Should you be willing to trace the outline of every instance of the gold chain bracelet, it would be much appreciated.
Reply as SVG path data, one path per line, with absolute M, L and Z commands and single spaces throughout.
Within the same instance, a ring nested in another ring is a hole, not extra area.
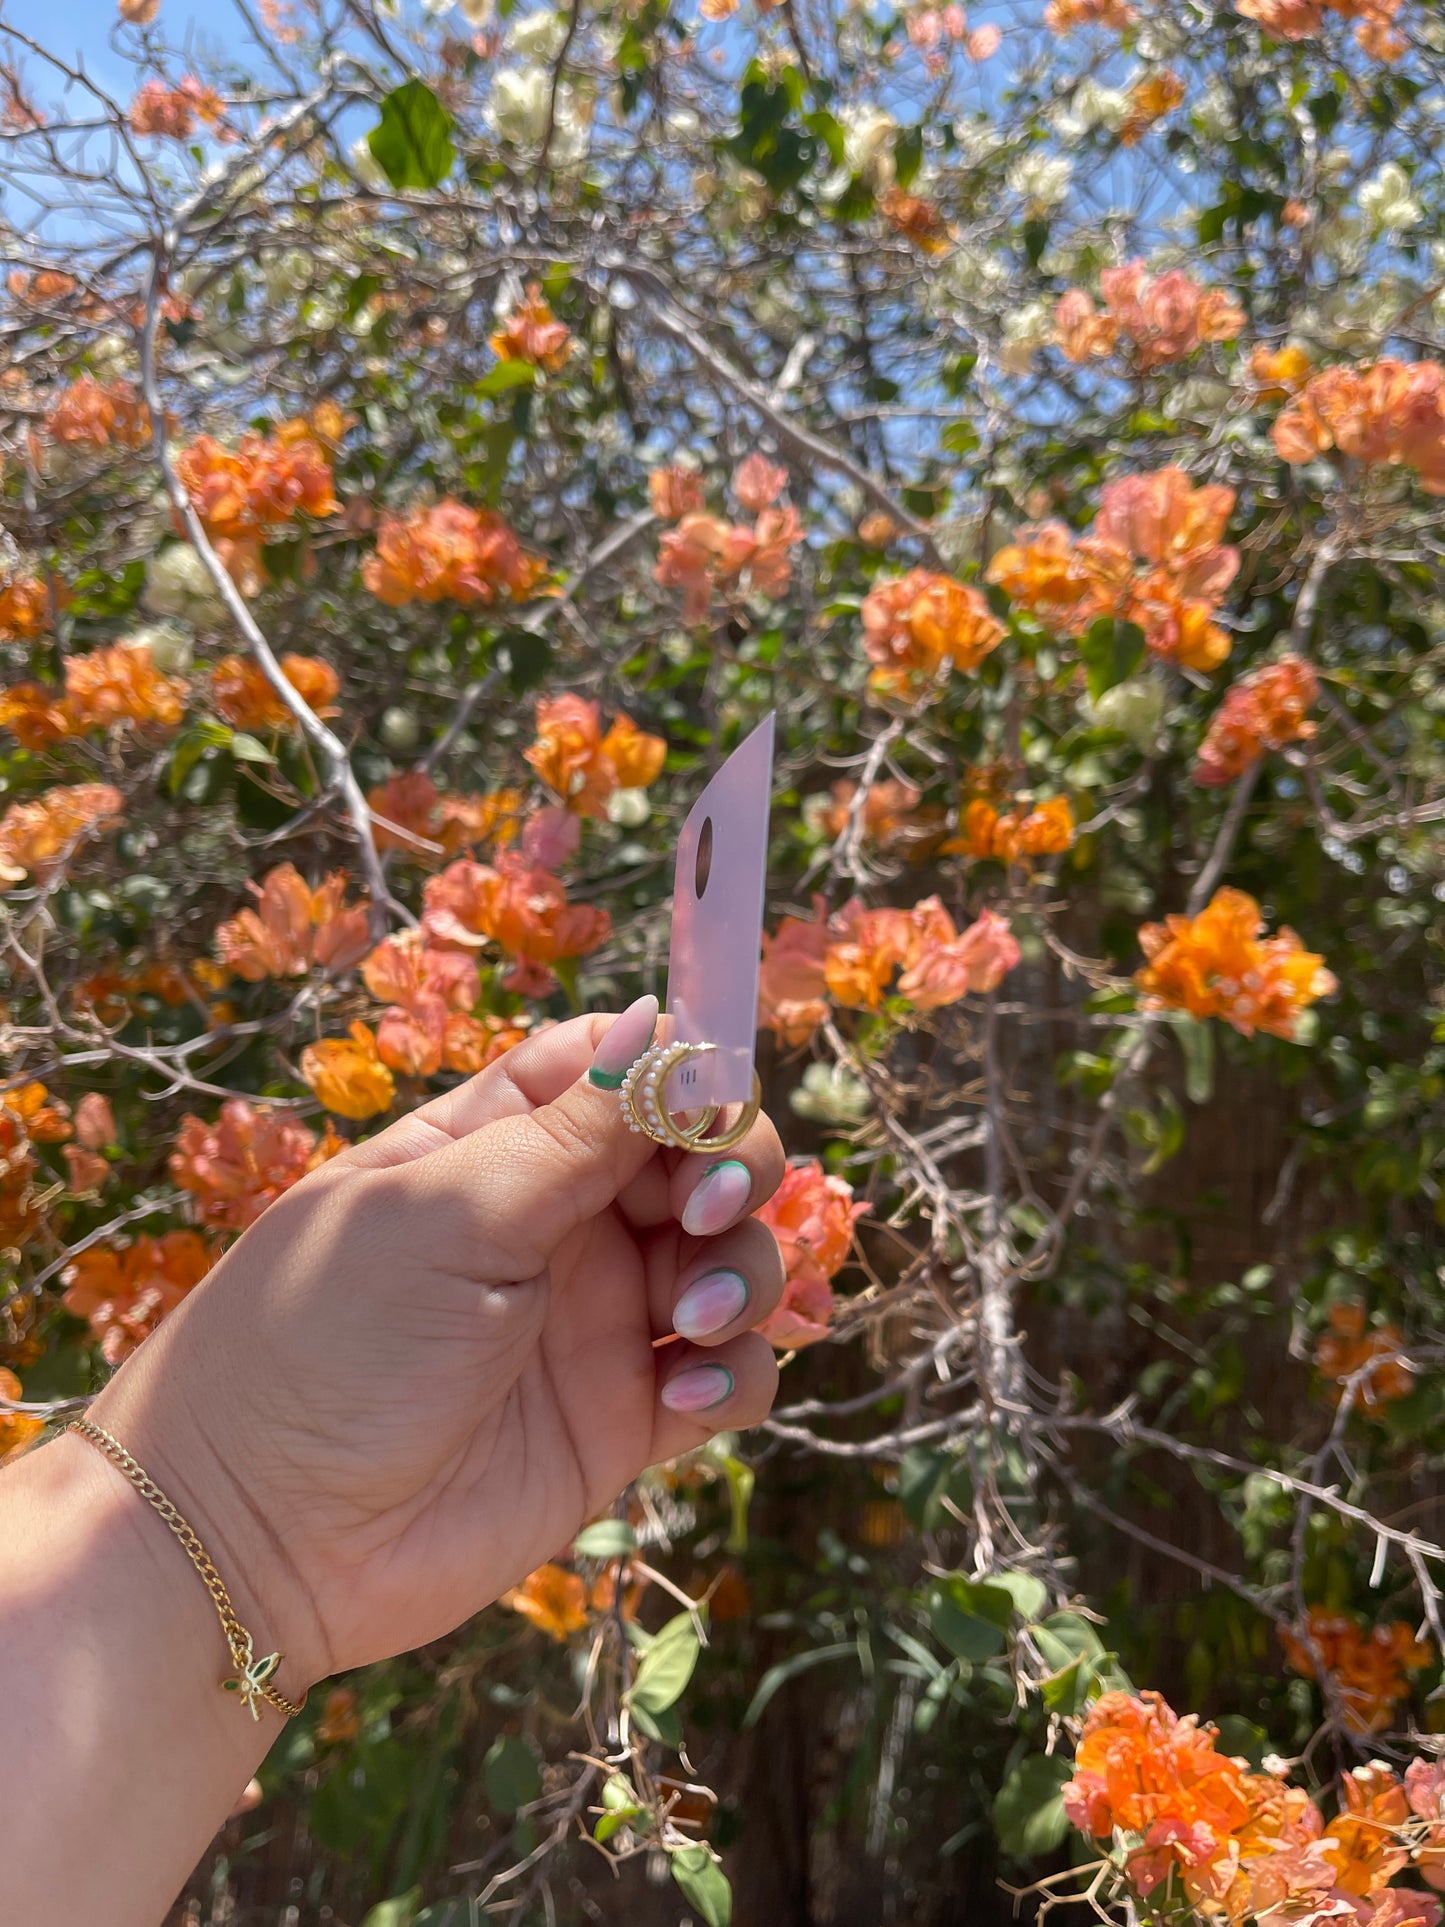
M 300 1714 L 307 1702 L 305 1692 L 299 1702 L 293 1702 L 268 1683 L 285 1656 L 278 1652 L 256 1659 L 252 1635 L 242 1626 L 221 1576 L 186 1518 L 118 1440 L 86 1418 L 74 1418 L 65 1427 L 90 1441 L 115 1465 L 161 1517 L 182 1546 L 214 1602 L 229 1647 L 235 1672 L 220 1682 L 223 1690 L 238 1693 L 256 1721 L 260 1719 L 259 1702 L 264 1701 L 290 1719 Z

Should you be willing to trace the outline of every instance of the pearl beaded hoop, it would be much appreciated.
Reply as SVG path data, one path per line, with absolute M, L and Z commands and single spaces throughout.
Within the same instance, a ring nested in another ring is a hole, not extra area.
M 761 1102 L 761 1085 L 755 1071 L 751 1093 L 737 1120 L 721 1132 L 708 1137 L 709 1128 L 718 1116 L 720 1106 L 710 1103 L 703 1107 L 695 1123 L 678 1125 L 666 1105 L 666 1085 L 673 1072 L 689 1059 L 712 1052 L 714 1045 L 676 1041 L 652 1046 L 629 1068 L 618 1094 L 630 1130 L 650 1137 L 656 1142 L 691 1151 L 707 1151 L 730 1148 L 742 1140 L 758 1115 Z

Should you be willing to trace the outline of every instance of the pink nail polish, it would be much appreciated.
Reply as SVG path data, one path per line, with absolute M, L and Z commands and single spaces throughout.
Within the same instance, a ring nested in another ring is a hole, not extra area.
M 692 1235 L 707 1236 L 719 1233 L 743 1213 L 751 1194 L 752 1180 L 748 1166 L 736 1159 L 726 1159 L 709 1166 L 687 1202 L 681 1218 L 682 1229 Z
M 723 1330 L 740 1316 L 748 1303 L 749 1289 L 744 1278 L 736 1271 L 721 1269 L 706 1273 L 691 1284 L 679 1298 L 674 1311 L 674 1330 L 682 1337 L 693 1339 L 705 1338 Z
M 732 1373 L 720 1365 L 706 1364 L 687 1368 L 677 1374 L 664 1385 L 660 1395 L 662 1403 L 669 1409 L 681 1413 L 704 1411 L 718 1406 L 731 1396 L 735 1383 Z
M 660 1005 L 656 996 L 648 994 L 637 999 L 616 1019 L 598 1047 L 588 1074 L 589 1081 L 597 1088 L 614 1091 L 621 1087 L 627 1071 L 649 1046 L 655 1032 Z

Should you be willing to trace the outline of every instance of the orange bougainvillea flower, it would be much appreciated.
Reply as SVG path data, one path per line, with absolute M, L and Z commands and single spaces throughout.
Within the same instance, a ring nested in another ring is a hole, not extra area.
M 1371 57 L 1388 62 L 1400 58 L 1409 44 L 1395 25 L 1402 0 L 1235 0 L 1237 13 L 1256 21 L 1272 38 L 1283 41 L 1295 41 L 1319 35 L 1328 17 L 1355 21 L 1355 37 L 1362 50 Z
M 29 873 L 42 885 L 55 873 L 85 837 L 114 829 L 119 823 L 123 800 L 119 791 L 105 784 L 83 784 L 49 789 L 33 802 L 13 804 L 0 819 L 0 893 Z
M 11 576 L 0 589 L 0 640 L 15 641 L 33 640 L 46 632 L 51 622 L 51 602 L 46 583 L 39 576 Z
M 700 509 L 687 512 L 661 538 L 653 578 L 660 586 L 684 589 L 684 620 L 695 625 L 706 619 L 714 593 L 727 589 L 776 597 L 784 592 L 791 578 L 793 550 L 802 538 L 802 525 L 797 509 L 790 505 L 763 509 L 752 528 L 732 524 Z
M 315 1167 L 345 1147 L 330 1131 L 319 1143 L 314 1132 L 296 1120 L 239 1098 L 224 1101 L 217 1122 L 209 1125 L 191 1115 L 184 1119 L 168 1166 L 173 1180 L 196 1200 L 194 1211 L 201 1223 L 218 1229 L 245 1230 L 268 1206 Z
M 758 1329 L 779 1349 L 794 1350 L 826 1338 L 835 1301 L 830 1281 L 850 1258 L 854 1222 L 870 1208 L 867 1203 L 854 1203 L 852 1188 L 844 1179 L 825 1174 L 818 1160 L 790 1165 L 773 1197 L 754 1214 L 776 1236 L 785 1262 L 786 1280 L 783 1299 Z
M 526 812 L 525 796 L 519 789 L 503 788 L 482 794 L 441 793 L 428 773 L 421 769 L 399 773 L 368 793 L 378 851 L 396 849 L 423 860 L 453 855 L 488 840 L 504 847 L 516 839 Z
M 20 683 L 0 697 L 0 725 L 9 729 L 26 748 L 41 749 L 56 741 L 123 724 L 174 728 L 182 719 L 188 686 L 184 680 L 167 676 L 154 668 L 148 648 L 121 643 L 65 658 L 65 695 L 39 683 Z
M 646 788 L 661 772 L 666 756 L 666 741 L 641 730 L 620 711 L 604 736 L 601 730 L 600 706 L 569 693 L 537 702 L 537 738 L 524 755 L 546 785 L 578 816 L 603 816 L 608 799 L 619 789 Z
M 923 253 L 934 256 L 946 253 L 950 245 L 950 234 L 948 224 L 940 209 L 932 202 L 922 197 L 908 193 L 894 185 L 885 190 L 878 198 L 878 210 L 885 220 Z
M 605 942 L 612 930 L 608 911 L 568 902 L 561 881 L 515 852 L 503 852 L 495 868 L 462 858 L 425 884 L 422 929 L 427 941 L 440 947 L 474 950 L 491 940 L 512 960 L 503 985 L 533 996 L 547 995 L 556 983 L 551 966 L 560 961 L 588 954 Z
M 365 1121 L 390 1108 L 395 1092 L 394 1077 L 379 1055 L 375 1034 L 363 1023 L 357 1020 L 350 1025 L 348 1038 L 323 1040 L 302 1050 L 299 1073 L 328 1111 L 354 1121 Z
M 520 1614 L 559 1643 L 565 1643 L 570 1635 L 585 1628 L 588 1622 L 587 1588 L 581 1576 L 549 1561 L 534 1571 L 518 1586 L 502 1594 L 499 1603 Z
M 408 931 L 384 940 L 368 957 L 361 973 L 371 995 L 390 1004 L 378 1023 L 377 1048 L 383 1064 L 406 1075 L 428 1077 L 445 1068 L 469 1072 L 483 1067 L 508 1046 L 498 1044 L 504 1024 L 493 1030 L 468 1015 L 482 994 L 476 963 L 465 952 L 428 949 L 419 931 Z
M 74 1121 L 76 1138 L 83 1147 L 92 1151 L 99 1151 L 114 1145 L 117 1139 L 117 1129 L 112 1107 L 108 1099 L 100 1092 L 88 1092 L 81 1097 L 75 1108 Z
M 73 1135 L 73 1128 L 67 1106 L 53 1099 L 43 1083 L 34 1081 L 12 1088 L 0 1095 L 0 1106 L 21 1122 L 27 1139 L 43 1143 L 63 1143 Z
M 101 450 L 112 447 L 136 449 L 146 446 L 151 437 L 150 415 L 133 384 L 122 379 L 105 383 L 84 375 L 68 385 L 54 403 L 45 421 L 45 432 L 53 441 L 70 446 L 86 446 Z
M 1212 670 L 1230 652 L 1230 638 L 1211 618 L 1238 570 L 1238 550 L 1220 541 L 1235 503 L 1234 492 L 1218 484 L 1195 488 L 1183 470 L 1170 466 L 1155 472 L 1122 478 L 1104 487 L 1093 531 L 1075 544 L 1061 523 L 1021 532 L 1015 543 L 996 554 L 987 575 L 1050 627 L 1077 636 L 1101 615 L 1138 623 L 1152 652 L 1191 669 Z
M 500 361 L 521 361 L 550 372 L 556 372 L 564 366 L 573 349 L 574 339 L 566 325 L 554 315 L 537 282 L 528 283 L 524 299 L 513 309 L 503 325 L 490 337 L 489 346 Z
M 86 1319 L 108 1362 L 114 1366 L 130 1354 L 204 1277 L 216 1260 L 216 1250 L 194 1230 L 175 1230 L 156 1238 L 142 1236 L 127 1246 L 97 1245 L 77 1254 L 64 1268 L 64 1304 L 70 1312 Z
M 990 992 L 1019 961 L 1021 953 L 1006 918 L 986 910 L 961 934 L 937 897 L 930 897 L 908 911 L 885 908 L 871 910 L 851 901 L 830 922 L 831 942 L 824 958 L 825 983 L 835 1001 L 849 1008 L 877 1009 L 897 970 L 902 970 L 895 990 L 921 1010 L 936 1009 L 955 1002 L 971 992 Z
M 1198 1019 L 1219 1017 L 1248 1037 L 1260 1030 L 1292 1041 L 1302 1011 L 1337 987 L 1321 956 L 1305 951 L 1295 933 L 1283 927 L 1274 938 L 1262 938 L 1263 922 L 1258 903 L 1245 893 L 1225 887 L 1197 917 L 1169 916 L 1164 923 L 1143 925 L 1139 940 L 1148 962 L 1134 977 L 1148 1007 L 1180 1008 Z
M 1187 90 L 1182 77 L 1173 69 L 1158 69 L 1136 83 L 1127 93 L 1128 111 L 1118 130 L 1119 142 L 1126 147 L 1136 144 L 1147 131 L 1182 102 Z M 1240 326 L 1244 321 L 1240 311 Z
M 1274 423 L 1271 439 L 1284 462 L 1301 465 L 1332 449 L 1367 466 L 1404 466 L 1414 470 L 1424 491 L 1433 495 L 1445 495 L 1445 367 L 1433 360 L 1410 363 L 1384 359 L 1358 369 L 1337 366 L 1312 376 Z
M 227 656 L 214 665 L 211 678 L 211 697 L 218 714 L 234 728 L 253 732 L 295 727 L 295 718 L 253 657 Z M 334 668 L 320 659 L 288 653 L 279 660 L 283 676 L 313 711 L 324 717 L 335 713 L 332 705 L 340 690 L 340 680 Z
M 1066 852 L 1075 840 L 1075 820 L 1067 798 L 1060 796 L 1045 799 L 1034 805 L 1019 805 L 1004 815 L 983 798 L 975 798 L 965 810 L 959 835 L 943 846 L 946 851 L 962 853 L 976 860 L 989 858 L 1009 864 L 1026 864 L 1035 857 Z
M 992 615 L 980 591 L 934 571 L 916 568 L 902 577 L 875 584 L 862 604 L 865 654 L 875 667 L 870 674 L 870 687 L 879 693 L 906 697 L 947 663 L 962 671 L 973 671 L 1003 638 L 1006 630 Z
M 1367 1329 L 1365 1304 L 1357 1299 L 1337 1300 L 1328 1310 L 1328 1329 L 1317 1338 L 1313 1363 L 1324 1378 L 1333 1382 L 1337 1402 L 1347 1381 L 1373 1366 L 1355 1390 L 1357 1406 L 1372 1417 L 1379 1417 L 1385 1404 L 1410 1396 L 1417 1379 L 1404 1357 L 1404 1339 L 1397 1325 L 1386 1322 Z
M 1251 351 L 1247 365 L 1250 378 L 1262 398 L 1282 399 L 1299 391 L 1310 378 L 1312 363 L 1306 351 L 1297 345 L 1288 343 L 1274 350 L 1260 343 Z
M 361 1730 L 360 1702 L 354 1689 L 342 1686 L 333 1688 L 327 1693 L 316 1729 L 317 1738 L 325 1744 L 345 1744 L 357 1738 Z
M 1125 0 L 1051 0 L 1044 13 L 1044 23 L 1053 33 L 1061 35 L 1079 28 L 1096 25 L 1115 31 L 1122 31 L 1135 23 L 1138 17 L 1136 9 Z
M 1411 1628 L 1401 1621 L 1367 1627 L 1353 1616 L 1313 1605 L 1307 1615 L 1307 1637 L 1296 1628 L 1281 1626 L 1278 1633 L 1291 1669 L 1307 1678 L 1317 1678 L 1321 1664 L 1335 1685 L 1348 1729 L 1359 1734 L 1383 1732 L 1392 1724 L 1397 1707 L 1410 1696 L 1409 1674 L 1430 1665 L 1434 1658 L 1433 1647 L 1416 1639 Z
M 1196 784 L 1216 788 L 1236 780 L 1267 751 L 1314 735 L 1314 725 L 1306 718 L 1319 693 L 1318 679 L 1310 665 L 1297 656 L 1287 655 L 1256 670 L 1231 687 L 1208 729 L 1193 774 Z
M 314 891 L 289 862 L 270 871 L 260 885 L 250 884 L 257 899 L 257 909 L 244 909 L 217 929 L 216 943 L 220 959 L 237 975 L 252 983 L 272 977 L 300 976 L 315 968 L 343 971 L 361 959 L 369 944 L 368 912 L 363 904 L 345 904 L 346 873 L 334 872 Z
M 400 607 L 416 601 L 488 605 L 528 595 L 547 575 L 546 563 L 525 551 L 504 518 L 491 510 L 477 511 L 448 496 L 432 507 L 382 516 L 375 552 L 364 561 L 361 574 L 368 590 L 389 606 Z
M 177 454 L 176 467 L 186 491 L 209 536 L 244 543 L 272 538 L 302 515 L 319 520 L 337 513 L 330 453 L 302 425 L 286 424 L 273 436 L 246 434 L 233 451 L 205 434 Z
M 46 1420 L 42 1415 L 0 1410 L 0 1465 L 19 1456 L 39 1439 L 46 1427 Z M 19 1402 L 25 1397 L 20 1379 L 9 1368 L 0 1368 L 0 1401 Z

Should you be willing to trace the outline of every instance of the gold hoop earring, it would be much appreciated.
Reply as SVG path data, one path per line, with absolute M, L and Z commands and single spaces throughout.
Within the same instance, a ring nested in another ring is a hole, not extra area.
M 628 1070 L 618 1095 L 630 1129 L 665 1145 L 694 1152 L 708 1152 L 732 1148 L 743 1139 L 758 1115 L 761 1107 L 761 1082 L 754 1071 L 751 1093 L 738 1118 L 721 1132 L 706 1135 L 721 1109 L 715 1102 L 704 1106 L 696 1122 L 682 1126 L 675 1121 L 667 1106 L 665 1090 L 672 1073 L 687 1060 L 712 1052 L 714 1045 L 676 1042 L 651 1046 Z

